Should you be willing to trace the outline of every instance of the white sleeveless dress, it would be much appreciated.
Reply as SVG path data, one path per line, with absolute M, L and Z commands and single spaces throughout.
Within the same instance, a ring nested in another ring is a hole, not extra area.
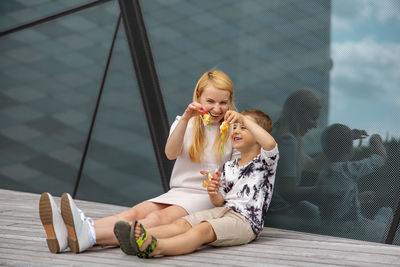
M 193 118 L 188 123 L 188 125 L 184 137 L 182 153 L 177 158 L 171 175 L 169 191 L 157 197 L 148 200 L 148 201 L 158 203 L 176 205 L 180 206 L 186 210 L 190 214 L 202 210 L 214 208 L 214 206 L 209 199 L 207 191 L 202 182 L 202 176 L 200 173 L 203 164 L 192 162 L 189 156 L 189 148 L 192 142 L 192 132 Z M 215 137 L 219 130 L 219 125 L 211 125 L 211 127 L 206 129 L 206 146 L 203 157 L 203 161 L 215 162 L 216 160 L 212 149 Z M 224 163 L 232 158 L 236 158 L 240 156 L 240 152 L 236 151 L 232 153 L 232 147 L 230 138 L 224 146 L 224 153 L 219 163 L 220 169 Z M 172 133 L 180 119 L 178 115 L 170 129 L 170 134 Z

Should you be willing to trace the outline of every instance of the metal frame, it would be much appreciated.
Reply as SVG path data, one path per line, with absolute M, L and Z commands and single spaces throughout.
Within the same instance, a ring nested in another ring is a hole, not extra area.
M 116 39 L 118 33 L 121 20 L 121 13 L 118 18 L 116 26 L 113 35 L 111 44 L 106 63 L 98 95 L 90 126 L 86 141 L 84 150 L 83 152 L 79 169 L 73 192 L 72 197 L 75 198 L 78 190 L 80 181 L 88 150 L 91 138 L 99 107 L 104 87 L 108 72 L 109 67 L 111 60 Z
M 168 119 L 162 95 L 149 41 L 139 2 L 138 0 L 119 0 L 120 7 L 130 51 L 133 63 L 145 113 L 158 166 L 164 191 L 169 190 L 169 182 L 170 174 L 172 170 L 173 162 L 169 160 L 165 157 L 164 150 L 169 133 L 169 126 Z
M 399 201 L 396 210 L 394 214 L 393 218 L 387 237 L 385 241 L 386 244 L 393 244 L 393 241 L 395 236 L 398 229 L 399 224 L 400 220 L 400 199 Z
M 111 1 L 112 0 L 97 0 L 74 8 L 57 13 L 44 18 L 39 19 L 19 26 L 0 32 L 0 37 L 19 31 L 34 26 L 50 21 L 57 18 L 77 12 L 81 11 L 88 8 Z

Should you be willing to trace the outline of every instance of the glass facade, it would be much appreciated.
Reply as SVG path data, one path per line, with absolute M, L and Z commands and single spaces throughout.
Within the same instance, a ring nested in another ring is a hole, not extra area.
M 65 191 L 69 192 L 73 189 L 92 115 L 112 36 L 118 13 L 118 8 L 115 4 L 109 3 L 102 6 L 98 6 L 33 27 L 4 36 L 0 40 L 2 64 L 1 74 L 1 128 L 2 152 L 0 172 L 2 176 L 2 187 L 12 188 L 35 192 L 49 191 L 59 195 Z M 26 4 L 25 9 L 35 9 Z M 2 5 L 10 1 L 5 1 Z
M 110 1 L 60 18 L 1 37 L 0 43 L 1 51 L 1 109 L 0 113 L 1 155 L 0 165 L 1 187 L 39 193 L 47 191 L 59 196 L 64 192 L 73 192 L 105 68 L 120 10 L 117 1 Z M 137 87 L 123 26 L 121 23 L 115 44 L 89 146 L 76 196 L 81 199 L 93 200 L 126 205 L 144 200 L 148 197 L 163 193 L 146 121 Z M 36 10 L 53 1 L 43 1 L 34 5 L 29 1 L 18 1 L 25 7 L 20 9 Z M 4 1 L 4 17 L 9 17 L 16 12 L 9 9 L 10 1 Z M 64 1 L 57 1 L 65 4 L 64 9 L 71 6 Z M 145 191 L 137 188 L 149 188 Z M 59 12 L 62 7 L 52 12 Z M 38 18 L 33 16 L 30 21 Z
M 239 110 L 259 109 L 269 114 L 276 124 L 273 134 L 278 142 L 280 154 L 273 199 L 266 221 L 267 226 L 380 242 L 386 242 L 399 200 L 400 176 L 399 81 L 400 5 L 397 1 L 291 0 L 270 1 L 224 0 L 189 1 L 185 0 L 146 0 L 140 4 L 170 124 L 182 113 L 191 101 L 194 87 L 202 74 L 212 68 L 221 69 L 231 77 L 235 87 L 235 103 Z M 117 1 L 109 1 L 0 37 L 0 187 L 39 193 L 46 191 L 59 195 L 63 192 L 71 192 L 74 188 L 120 9 Z M 163 192 L 160 176 L 139 91 L 124 27 L 121 22 L 111 59 L 77 194 L 78 198 L 130 206 Z M 19 1 L 0 2 L 1 31 L 91 2 L 74 0 L 74 6 L 68 1 Z M 400 245 L 400 233 L 394 235 L 394 243 Z

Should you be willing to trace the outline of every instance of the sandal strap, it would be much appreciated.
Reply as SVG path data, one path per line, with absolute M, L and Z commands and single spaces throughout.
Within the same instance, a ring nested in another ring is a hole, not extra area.
M 142 224 L 140 224 L 140 234 L 137 240 L 136 239 L 136 243 L 137 243 L 140 248 L 147 239 L 147 232 L 145 228 L 144 228 Z
M 144 251 L 139 251 L 137 254 L 138 257 L 141 258 L 151 258 L 151 256 L 149 256 L 155 249 L 157 243 L 157 239 L 156 238 L 152 236 L 152 239 L 150 243 L 146 248 Z

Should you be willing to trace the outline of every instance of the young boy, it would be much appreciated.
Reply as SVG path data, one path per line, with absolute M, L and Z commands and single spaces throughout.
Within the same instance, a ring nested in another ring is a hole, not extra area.
M 242 153 L 240 159 L 229 161 L 223 165 L 222 174 L 216 172 L 213 180 L 208 184 L 207 189 L 211 201 L 217 208 L 202 211 L 183 217 L 173 223 L 152 228 L 146 230 L 139 222 L 133 221 L 132 226 L 126 222 L 120 221 L 115 224 L 114 232 L 119 241 L 122 250 L 127 254 L 132 254 L 144 258 L 160 255 L 180 255 L 192 252 L 204 244 L 210 244 L 216 246 L 231 246 L 249 243 L 259 235 L 263 228 L 264 217 L 266 213 L 271 199 L 278 158 L 278 151 L 276 142 L 269 133 L 272 128 L 272 122 L 269 116 L 257 110 L 249 110 L 239 113 L 232 111 L 228 111 L 225 116 L 225 121 L 231 124 L 233 129 L 231 139 L 233 147 Z

